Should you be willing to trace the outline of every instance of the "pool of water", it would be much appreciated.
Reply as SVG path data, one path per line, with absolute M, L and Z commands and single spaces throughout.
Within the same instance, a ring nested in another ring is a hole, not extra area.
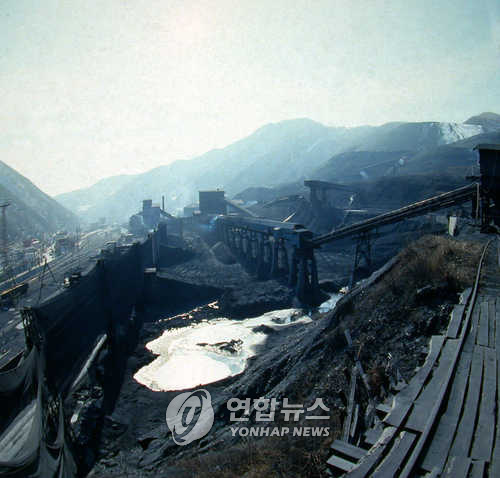
M 155 391 L 171 391 L 191 388 L 210 383 L 241 373 L 245 369 L 248 359 L 256 354 L 256 346 L 264 342 L 267 336 L 262 326 L 278 329 L 298 323 L 306 323 L 311 321 L 310 316 L 303 309 L 285 309 L 269 312 L 258 317 L 241 320 L 233 320 L 226 318 L 219 318 L 189 326 L 165 331 L 160 337 L 150 342 L 146 346 L 151 352 L 158 356 L 153 362 L 142 368 L 134 375 L 135 380 Z M 332 309 L 340 296 L 336 294 L 318 308 L 321 313 Z

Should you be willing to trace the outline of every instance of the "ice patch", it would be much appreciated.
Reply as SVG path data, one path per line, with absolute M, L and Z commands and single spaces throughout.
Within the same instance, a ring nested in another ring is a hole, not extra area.
M 267 336 L 259 327 L 266 326 L 276 330 L 293 324 L 312 322 L 311 318 L 302 309 L 285 309 L 269 312 L 258 317 L 242 320 L 233 320 L 226 318 L 220 318 L 190 326 L 165 331 L 160 337 L 148 343 L 146 347 L 158 357 L 148 365 L 142 368 L 134 375 L 134 379 L 154 391 L 170 391 L 187 389 L 214 382 L 243 372 L 249 358 L 255 355 L 257 346 L 265 341 Z M 340 295 L 335 294 L 317 309 L 321 312 L 325 312 L 333 308 Z
M 337 302 L 342 296 L 342 294 L 332 294 L 330 298 L 326 301 L 321 304 L 318 308 L 318 311 L 322 313 L 328 312 L 328 311 L 333 309 L 335 306 Z
M 311 322 L 310 318 L 298 309 L 286 309 L 265 314 L 259 317 L 243 320 L 232 320 L 225 318 L 220 318 L 190 326 L 166 331 L 157 339 L 145 345 L 149 350 L 158 356 L 152 363 L 140 369 L 134 377 L 138 382 L 155 391 L 180 390 L 190 388 L 209 383 L 238 374 L 244 370 L 248 359 L 256 354 L 256 346 L 264 342 L 267 335 L 261 332 L 254 332 L 254 328 L 264 325 L 275 329 L 299 322 Z M 227 352 L 220 344 L 231 343 L 232 340 L 240 345 L 234 353 Z

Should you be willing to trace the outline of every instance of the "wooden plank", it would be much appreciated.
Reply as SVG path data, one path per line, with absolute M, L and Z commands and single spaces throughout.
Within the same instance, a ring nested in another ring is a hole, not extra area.
M 472 466 L 468 476 L 471 478 L 484 478 L 486 465 L 485 461 L 479 460 L 480 461 L 476 461 L 472 462 Z M 498 476 L 496 475 L 490 475 L 493 476 Z
M 381 436 L 377 442 L 361 460 L 356 468 L 347 474 L 350 478 L 365 478 L 371 476 L 372 469 L 378 464 L 386 450 L 392 441 L 397 431 L 397 429 L 393 427 L 386 427 Z
M 368 451 L 353 445 L 341 440 L 336 440 L 331 444 L 331 449 L 334 450 L 337 455 L 339 455 L 350 458 L 356 461 L 360 459 L 367 454 Z
M 393 408 L 383 421 L 390 426 L 400 426 L 406 417 L 414 401 L 420 392 L 439 355 L 445 339 L 445 336 L 432 336 L 430 343 L 430 349 L 425 362 L 421 368 L 417 372 L 410 382 L 395 398 Z
M 399 395 L 394 398 L 394 405 L 390 413 L 382 420 L 386 425 L 398 427 L 403 423 L 411 409 L 413 405 L 413 400 L 404 397 L 400 397 Z
M 396 476 L 396 474 L 402 466 L 402 464 L 416 439 L 416 435 L 410 432 L 403 431 L 395 442 L 388 454 L 379 466 L 371 476 L 374 478 L 383 478 Z
M 471 459 L 467 457 L 461 456 L 452 456 L 449 462 L 446 467 L 444 477 L 453 478 L 467 478 L 469 470 L 471 466 Z
M 495 340 L 495 345 L 497 356 L 497 360 L 500 359 L 500 299 L 497 298 L 495 301 L 495 325 L 496 329 Z
M 398 395 L 407 399 L 414 400 L 420 392 L 422 387 L 426 380 L 440 353 L 444 343 L 445 337 L 441 335 L 436 336 L 432 336 L 430 342 L 430 350 L 422 367 L 418 370 L 413 378 L 405 389 L 401 391 Z
M 464 338 L 462 352 L 467 353 L 472 355 L 474 349 L 476 345 L 476 339 L 471 329 L 471 333 L 468 333 Z
M 372 446 L 378 441 L 381 435 L 383 430 L 383 426 L 372 428 L 366 431 L 364 435 L 364 442 L 369 445 Z
M 495 340 L 496 326 L 495 321 L 496 323 L 495 308 L 495 299 L 491 297 L 488 301 L 488 307 L 489 329 L 489 347 L 495 347 Z
M 415 402 L 412 407 L 407 421 L 404 426 L 406 430 L 407 429 L 413 431 L 420 432 L 424 430 L 427 422 L 428 416 L 429 408 Z M 439 390 L 437 390 L 436 393 L 437 394 Z
M 499 443 L 500 437 L 497 431 L 497 433 L 495 447 L 493 452 L 492 457 L 491 463 L 489 468 L 490 472 L 490 476 L 495 477 L 496 477 L 500 476 L 500 445 Z
M 478 332 L 476 340 L 476 344 L 484 346 L 488 346 L 489 331 L 488 330 L 489 326 L 488 313 L 488 302 L 483 300 L 480 304 L 480 315 Z
M 450 393 L 447 404 L 446 412 L 451 416 L 460 416 L 463 407 L 466 390 L 469 379 L 470 369 L 473 355 L 472 350 L 469 352 L 462 350 L 455 375 L 451 387 Z
M 473 309 L 471 317 L 471 328 L 469 334 L 469 336 L 473 339 L 473 343 L 475 344 L 478 332 L 479 326 L 480 310 L 480 306 L 477 302 Z
M 429 411 L 435 402 L 440 390 L 448 375 L 458 349 L 460 341 L 455 339 L 448 339 L 445 344 L 442 350 L 437 367 L 433 370 L 431 378 L 415 402 L 413 407 L 409 415 L 408 421 L 405 425 L 408 429 L 416 431 L 423 431 L 427 423 L 428 415 Z
M 350 435 L 349 435 L 351 440 L 354 440 L 358 426 L 359 414 L 360 407 L 359 404 L 356 404 L 355 407 L 352 422 L 351 424 Z
M 489 471 L 490 476 L 500 476 L 500 407 L 497 407 L 496 424 L 497 422 L 495 445 L 492 455 Z M 496 345 L 497 371 L 497 377 L 500 377 L 500 334 L 497 334 L 495 339 Z M 497 327 L 500 323 L 500 300 L 498 297 L 495 301 L 495 314 Z M 500 380 L 497 378 L 497 395 L 500 400 Z
M 382 404 L 384 403 L 379 403 L 378 405 L 377 403 L 376 410 L 378 411 L 385 415 L 386 414 L 390 412 L 392 407 L 390 405 Z
M 457 429 L 459 420 L 465 400 L 464 400 L 467 387 L 472 359 L 472 354 L 462 350 L 455 375 L 450 391 L 446 411 L 437 423 L 437 427 L 432 440 L 422 462 L 422 469 L 430 471 L 437 467 L 441 473 L 444 466 Z
M 496 375 L 497 371 L 496 354 L 494 350 L 486 347 L 483 351 L 484 355 L 484 367 L 479 415 L 474 434 L 474 440 L 470 457 L 476 460 L 490 461 L 492 453 L 495 430 L 495 416 L 497 380 Z
M 449 384 L 455 369 L 460 352 L 460 346 L 459 346 L 454 357 L 452 365 L 449 370 L 448 375 L 443 385 L 440 390 L 435 402 L 429 412 L 428 420 L 425 428 L 422 432 L 413 450 L 400 474 L 400 478 L 409 478 L 410 476 L 414 476 L 414 469 L 419 459 L 421 459 L 421 455 L 432 431 L 434 430 L 436 418 L 442 407 L 444 398 L 449 390 Z M 468 313 L 464 326 L 464 330 L 467 330 L 470 318 L 470 313 Z M 463 345 L 464 336 L 462 333 L 458 343 Z
M 416 403 L 431 407 L 439 390 L 447 375 L 452 364 L 458 349 L 460 341 L 456 339 L 448 339 L 445 343 L 442 349 L 437 366 L 433 369 L 431 377 L 418 397 Z
M 483 347 L 476 347 L 473 354 L 469 383 L 464 409 L 468 412 L 463 414 L 458 426 L 458 430 L 451 448 L 450 456 L 468 456 L 470 449 L 473 435 L 479 400 L 483 370 Z
M 451 445 L 453 441 L 464 402 L 465 393 L 469 379 L 469 375 L 472 358 L 472 354 L 462 351 L 453 382 L 447 404 L 446 413 L 442 416 L 437 425 L 436 431 L 422 462 L 422 467 L 424 470 L 431 471 L 436 468 L 441 473 L 447 460 Z
M 347 472 L 351 471 L 356 465 L 353 463 L 349 461 L 339 457 L 335 455 L 333 455 L 327 460 L 327 464 L 332 467 Z
M 446 336 L 454 339 L 458 337 L 458 332 L 460 328 L 464 314 L 465 306 L 463 305 L 455 305 L 451 314 L 450 320 L 447 331 Z
M 446 411 L 437 423 L 437 427 L 432 440 L 422 462 L 422 467 L 424 470 L 431 471 L 436 468 L 441 472 L 445 465 L 451 445 L 455 435 L 463 405 L 468 382 L 472 358 L 472 352 L 465 352 L 465 349 L 461 352 L 456 371 L 448 399 Z
M 441 474 L 445 465 L 452 442 L 458 425 L 459 417 L 451 415 L 444 414 L 440 419 L 431 443 L 425 455 L 421 466 L 423 470 L 430 471 L 437 468 Z
M 355 403 L 355 397 L 357 377 L 358 371 L 355 366 L 352 370 L 350 382 L 350 392 L 349 396 L 348 409 L 346 419 L 343 425 L 343 431 L 342 438 L 344 441 L 348 441 L 350 436 L 351 426 L 354 409 Z
M 496 434 L 495 445 L 489 469 L 489 474 L 493 477 L 500 476 L 500 407 L 497 407 L 497 414 L 496 421 L 497 425 Z M 496 348 L 497 362 L 497 376 L 500 377 L 500 348 Z M 497 396 L 500 397 L 500 380 L 497 380 Z M 500 306 L 499 301 L 497 298 L 496 304 Z M 498 316 L 498 307 L 497 310 L 497 318 L 500 319 Z

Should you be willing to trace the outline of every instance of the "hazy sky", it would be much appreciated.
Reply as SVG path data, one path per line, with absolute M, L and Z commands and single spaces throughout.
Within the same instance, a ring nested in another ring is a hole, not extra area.
M 500 2 L 496 0 L 225 0 L 1 0 L 0 5 L 0 159 L 23 173 L 50 195 L 86 186 L 110 175 L 141 172 L 177 159 L 186 159 L 216 147 L 223 147 L 267 123 L 303 116 L 331 125 L 379 124 L 394 120 L 422 121 L 429 120 L 461 121 L 483 111 L 500 111 Z

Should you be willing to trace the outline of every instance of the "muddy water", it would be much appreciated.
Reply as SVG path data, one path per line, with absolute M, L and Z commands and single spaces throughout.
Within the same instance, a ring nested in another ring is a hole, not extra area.
M 226 318 L 219 318 L 189 326 L 165 331 L 160 337 L 150 342 L 146 346 L 151 352 L 158 356 L 154 361 L 139 370 L 133 377 L 140 383 L 155 391 L 173 391 L 196 387 L 239 374 L 245 369 L 248 359 L 256 354 L 256 346 L 264 342 L 267 336 L 262 330 L 262 326 L 270 327 L 276 330 L 293 324 L 310 322 L 311 319 L 307 312 L 301 309 L 286 309 L 269 312 L 259 317 L 240 320 L 233 320 Z M 325 312 L 333 308 L 340 296 L 334 293 L 329 300 L 319 306 L 318 311 Z

